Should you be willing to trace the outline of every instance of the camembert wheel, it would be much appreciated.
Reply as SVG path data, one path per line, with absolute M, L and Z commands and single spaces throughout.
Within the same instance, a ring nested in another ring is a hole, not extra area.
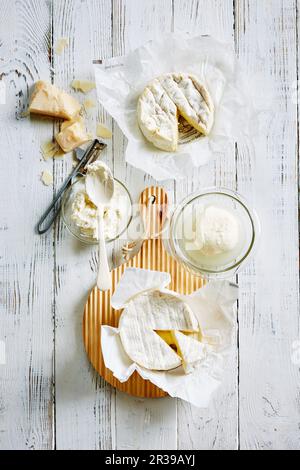
M 129 301 L 122 313 L 119 324 L 120 337 L 125 351 L 130 358 L 139 365 L 148 369 L 157 370 L 170 370 L 182 365 L 183 361 L 181 356 L 172 349 L 169 342 L 159 335 L 156 331 L 167 331 L 174 330 L 195 333 L 200 333 L 199 323 L 188 305 L 176 296 L 158 291 L 152 291 L 141 294 Z
M 161 76 L 152 81 L 144 90 L 139 99 L 137 109 L 137 115 L 139 126 L 146 139 L 162 150 L 169 151 L 176 151 L 178 147 L 178 119 L 180 115 L 195 129 L 200 133 L 207 136 L 211 130 L 214 119 L 214 107 L 212 99 L 209 92 L 196 76 L 191 74 L 177 73 L 172 73 Z

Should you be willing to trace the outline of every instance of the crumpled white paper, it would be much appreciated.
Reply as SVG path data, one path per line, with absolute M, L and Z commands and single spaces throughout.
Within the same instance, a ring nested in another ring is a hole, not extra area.
M 124 350 L 120 338 L 118 329 L 107 326 L 101 326 L 101 336 L 102 352 L 105 366 L 111 370 L 116 378 L 122 382 L 126 382 L 135 370 L 145 379 L 150 381 L 165 391 L 171 396 L 180 398 L 198 407 L 204 408 L 208 406 L 212 393 L 220 386 L 224 360 L 233 344 L 233 336 L 235 325 L 235 311 L 233 307 L 238 297 L 238 286 L 227 281 L 215 281 L 211 282 L 199 290 L 188 296 L 180 295 L 166 289 L 171 280 L 170 274 L 134 268 L 127 268 L 120 281 L 111 300 L 113 308 L 118 309 L 123 308 L 129 299 L 147 290 L 157 289 L 177 295 L 189 305 L 198 319 L 204 336 L 208 336 L 215 339 L 215 345 L 211 347 L 206 358 L 192 374 L 185 374 L 182 367 L 169 371 L 154 371 L 146 369 L 132 362 Z
M 193 37 L 186 33 L 164 34 L 159 40 L 151 41 L 123 57 L 104 60 L 102 64 L 95 66 L 95 78 L 99 101 L 116 121 L 128 140 L 125 156 L 126 161 L 135 167 L 150 174 L 158 181 L 171 178 L 180 179 L 191 175 L 194 169 L 208 162 L 211 157 L 224 152 L 229 143 L 251 134 L 251 125 L 254 121 L 257 129 L 257 118 L 252 107 L 253 102 L 249 88 L 249 83 L 245 84 L 241 74 L 231 46 L 217 41 L 210 37 L 201 36 Z M 136 115 L 137 99 L 147 84 L 156 77 L 167 72 L 180 72 L 193 73 L 201 79 L 211 93 L 215 106 L 215 122 L 210 136 L 193 139 L 190 143 L 179 145 L 179 150 L 175 153 L 170 153 L 157 149 L 145 139 L 138 126 Z

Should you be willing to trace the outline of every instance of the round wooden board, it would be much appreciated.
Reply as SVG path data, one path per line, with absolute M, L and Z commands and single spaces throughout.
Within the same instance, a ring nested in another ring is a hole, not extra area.
M 126 382 L 122 383 L 115 378 L 110 370 L 105 367 L 101 351 L 101 325 L 109 325 L 117 328 L 121 311 L 114 310 L 111 306 L 110 299 L 126 267 L 134 267 L 171 273 L 171 282 L 168 288 L 182 294 L 189 294 L 202 287 L 204 283 L 203 279 L 193 275 L 185 270 L 182 266 L 165 251 L 162 240 L 158 238 L 152 238 L 159 232 L 164 220 L 165 209 L 167 204 L 167 194 L 162 188 L 156 187 L 145 188 L 141 196 L 140 201 L 142 208 L 142 212 L 151 196 L 155 196 L 155 201 L 149 224 L 151 228 L 149 239 L 145 240 L 139 253 L 125 264 L 112 271 L 112 291 L 100 292 L 95 286 L 91 291 L 84 310 L 83 327 L 83 339 L 86 351 L 91 363 L 101 376 L 114 387 L 133 396 L 147 398 L 155 398 L 164 397 L 168 394 L 149 382 L 142 379 L 136 371 Z

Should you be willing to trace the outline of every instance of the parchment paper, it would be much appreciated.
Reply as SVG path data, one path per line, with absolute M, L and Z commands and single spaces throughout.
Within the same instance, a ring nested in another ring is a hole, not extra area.
M 101 338 L 102 350 L 105 366 L 111 370 L 116 378 L 122 382 L 126 382 L 135 370 L 145 379 L 147 379 L 165 391 L 171 396 L 180 398 L 198 407 L 207 407 L 214 391 L 220 386 L 223 369 L 224 361 L 233 344 L 233 335 L 235 324 L 235 314 L 234 305 L 238 296 L 238 285 L 224 281 L 214 281 L 189 296 L 181 296 L 166 289 L 171 280 L 170 274 L 134 268 L 127 268 L 121 279 L 111 300 L 113 308 L 119 309 L 124 307 L 130 298 L 146 290 L 157 289 L 177 295 L 189 304 L 198 320 L 204 335 L 211 338 L 213 346 L 209 346 L 209 351 L 205 360 L 190 374 L 185 374 L 182 367 L 169 371 L 152 371 L 139 366 L 130 359 L 124 350 L 121 342 L 118 329 L 107 326 L 101 326 Z
M 217 41 L 210 37 L 192 37 L 186 33 L 164 34 L 159 40 L 151 41 L 123 57 L 106 60 L 100 65 L 95 65 L 95 78 L 99 101 L 116 121 L 128 140 L 125 156 L 126 161 L 135 167 L 149 173 L 158 181 L 171 178 L 180 179 L 190 175 L 194 169 L 208 162 L 211 158 L 223 153 L 233 141 L 249 136 L 258 126 L 257 117 L 253 107 L 253 94 L 250 90 L 249 81 L 245 81 L 239 68 L 231 46 Z M 157 76 L 171 72 L 190 72 L 198 76 L 207 87 L 211 94 L 216 108 L 214 125 L 209 137 L 201 137 L 179 146 L 179 150 L 174 154 L 157 149 L 145 139 L 138 126 L 136 115 L 137 100 L 147 84 Z

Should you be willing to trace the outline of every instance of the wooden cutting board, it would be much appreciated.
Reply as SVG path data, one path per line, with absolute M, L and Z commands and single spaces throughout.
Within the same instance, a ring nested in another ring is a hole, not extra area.
M 164 397 L 166 393 L 148 381 L 142 379 L 136 371 L 127 382 L 122 383 L 115 378 L 110 370 L 105 367 L 101 351 L 101 325 L 118 326 L 121 310 L 115 310 L 111 307 L 110 299 L 126 267 L 134 267 L 171 273 L 171 282 L 168 288 L 182 294 L 189 294 L 203 286 L 204 280 L 188 272 L 174 259 L 166 252 L 159 234 L 165 221 L 168 200 L 166 192 L 161 187 L 149 187 L 143 191 L 140 198 L 141 212 L 147 232 L 147 238 L 144 242 L 139 253 L 129 261 L 112 271 L 112 291 L 100 292 L 95 285 L 90 293 L 84 310 L 83 327 L 83 338 L 86 351 L 91 363 L 101 376 L 114 387 L 133 396 L 153 398 Z

